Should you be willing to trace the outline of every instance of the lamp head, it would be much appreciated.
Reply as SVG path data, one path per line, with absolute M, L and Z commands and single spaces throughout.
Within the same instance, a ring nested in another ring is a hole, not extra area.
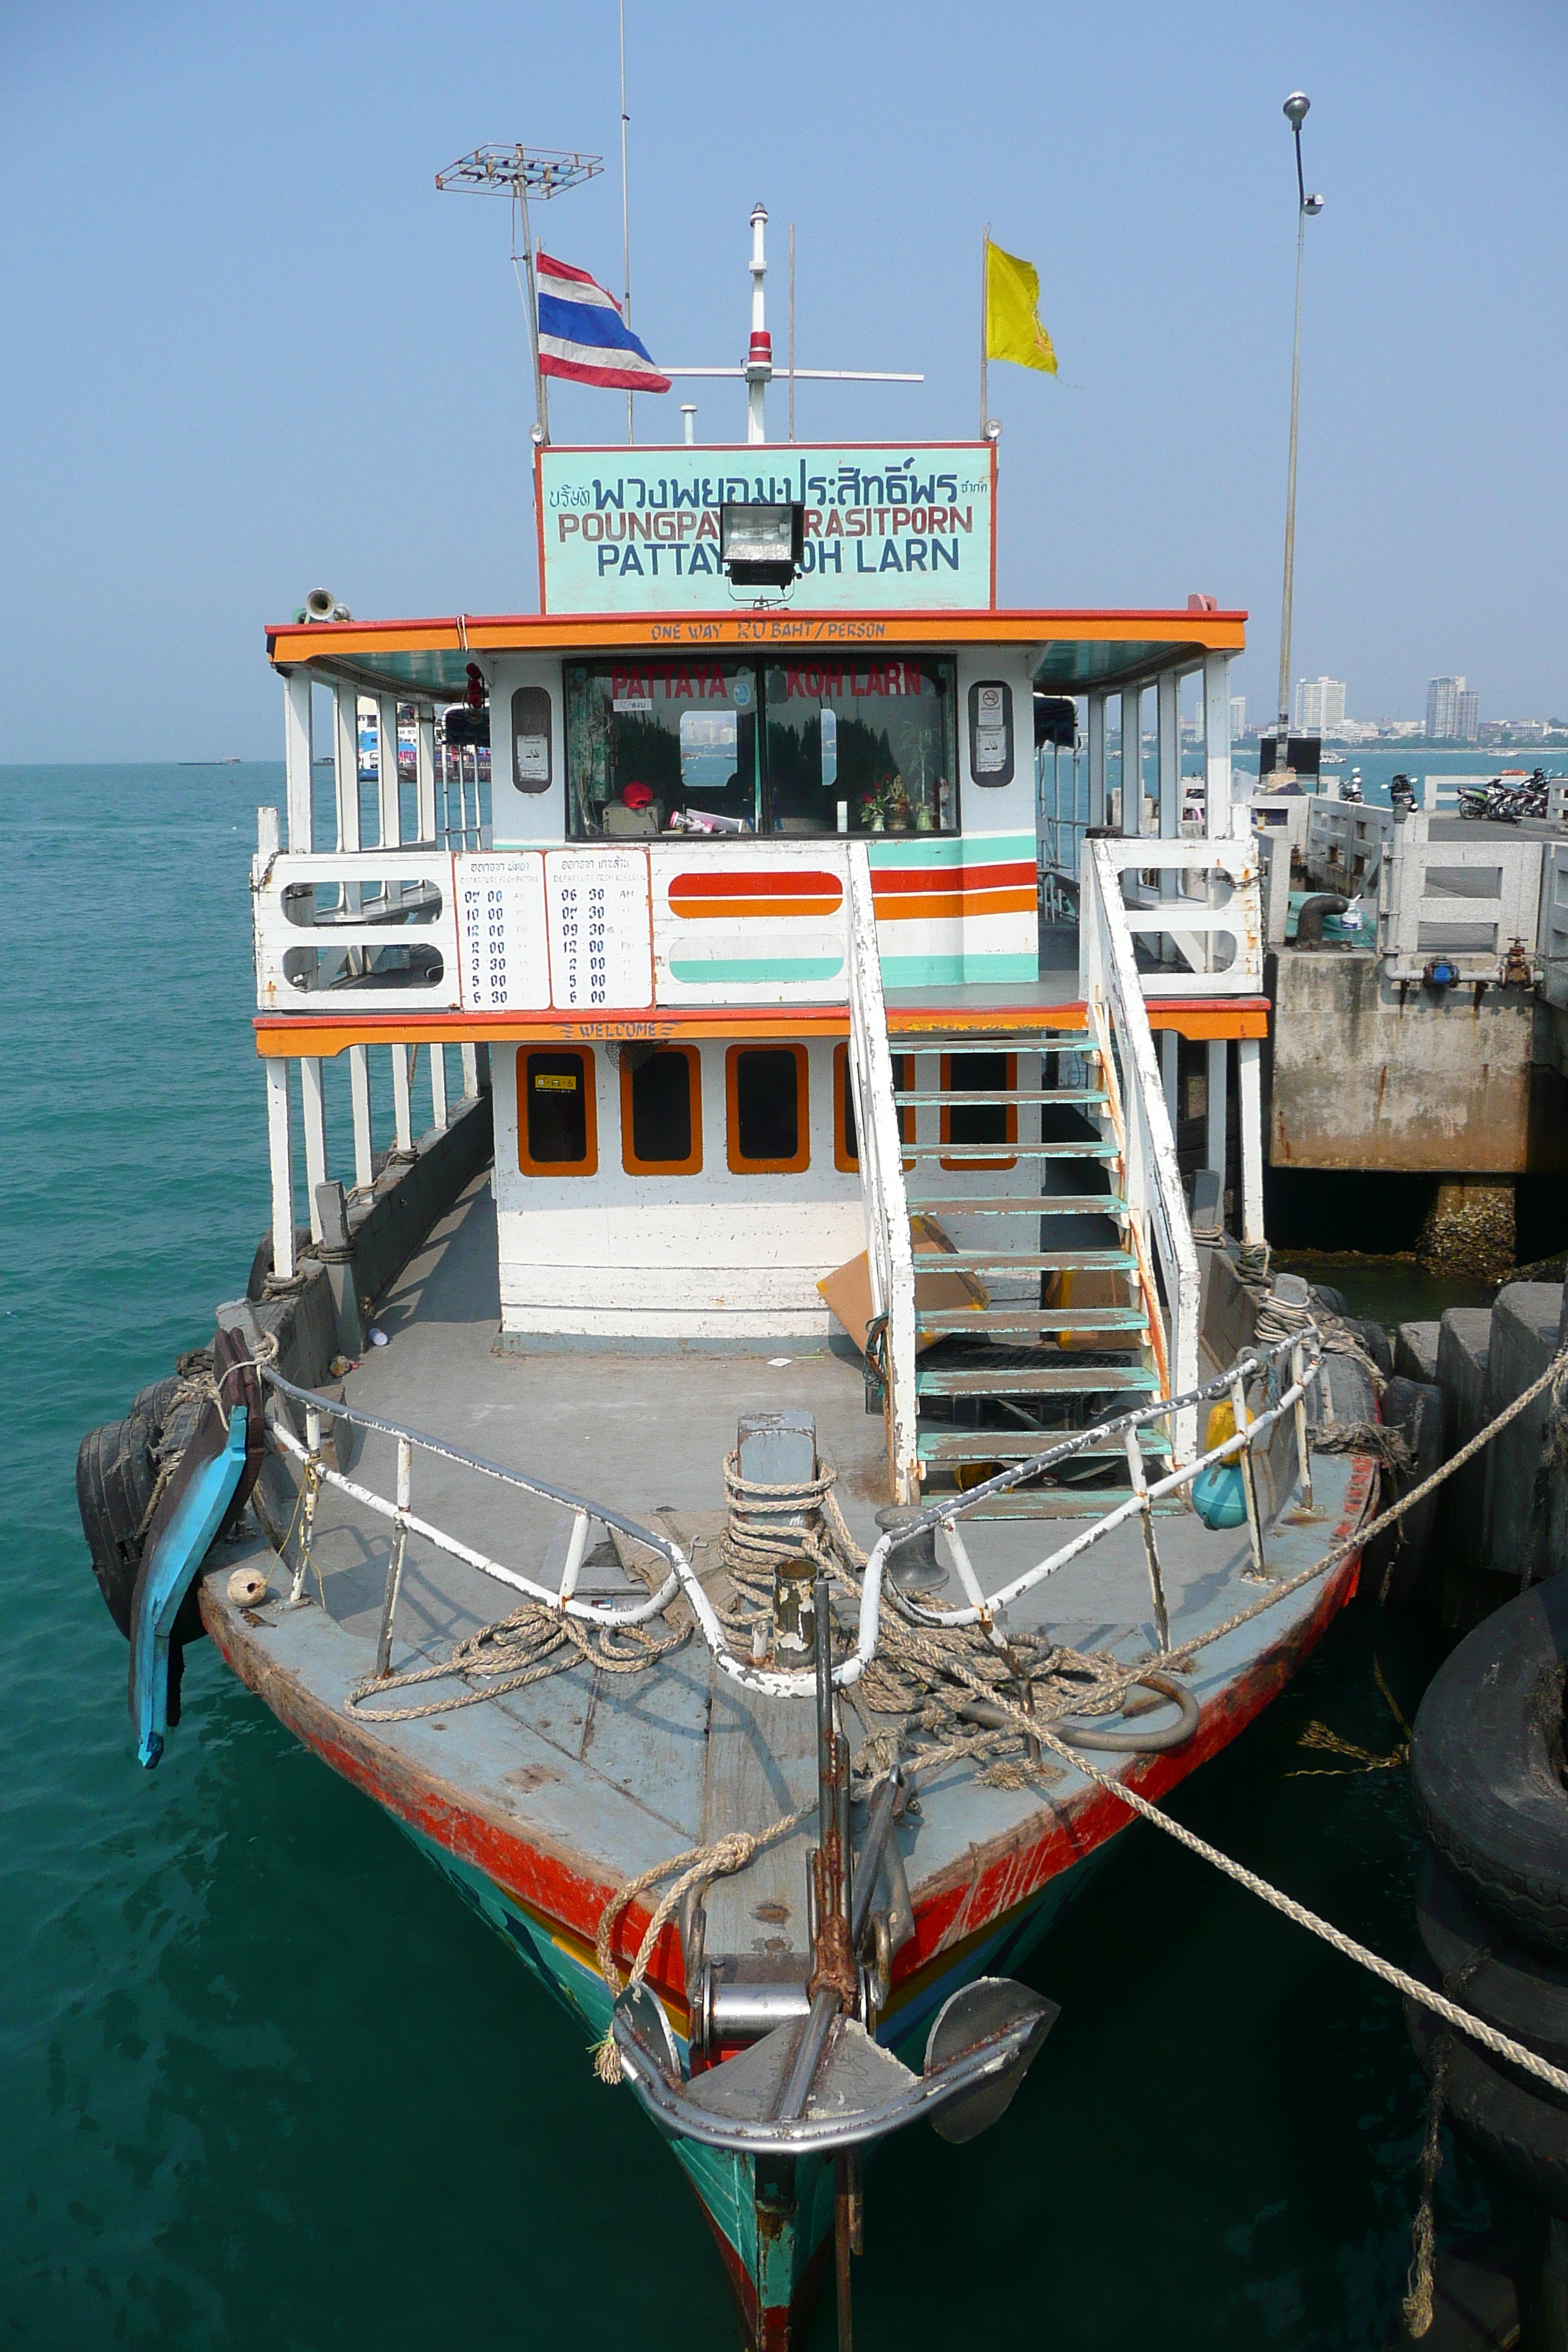
M 1308 216 L 1315 216 L 1322 212 L 1325 199 L 1321 194 L 1310 194 L 1305 197 L 1303 208 Z
M 1310 109 L 1310 100 L 1304 92 L 1295 91 L 1289 95 L 1284 102 L 1282 110 L 1295 131 L 1299 131 L 1301 124 Z

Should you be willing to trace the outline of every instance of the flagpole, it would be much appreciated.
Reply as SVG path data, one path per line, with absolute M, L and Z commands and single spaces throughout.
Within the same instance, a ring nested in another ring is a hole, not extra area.
M 789 297 L 788 347 L 789 383 L 788 399 L 788 441 L 793 444 L 795 438 L 795 226 L 792 221 L 789 233 Z
M 980 439 L 984 440 L 987 423 L 988 282 L 989 224 L 983 230 L 980 353 Z
M 521 176 L 516 184 L 516 193 L 521 214 L 527 290 L 526 309 L 535 390 L 537 423 L 545 443 L 550 440 L 546 385 L 540 360 L 537 284 L 526 184 Z
M 627 123 L 626 87 L 625 0 L 619 0 L 620 152 L 622 186 L 624 318 L 627 327 L 631 322 L 631 302 L 629 275 L 629 214 L 627 175 Z M 634 393 L 628 388 L 626 394 L 626 435 L 628 446 L 634 441 Z

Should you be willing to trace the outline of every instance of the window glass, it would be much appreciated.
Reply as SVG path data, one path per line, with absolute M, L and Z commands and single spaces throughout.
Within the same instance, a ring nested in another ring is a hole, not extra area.
M 771 830 L 787 833 L 955 832 L 958 824 L 954 667 L 946 659 L 826 655 L 799 663 L 770 667 L 765 674 L 766 746 Z
M 520 1161 L 524 1172 L 595 1173 L 596 1149 L 592 1088 L 593 1072 L 591 1057 L 581 1050 L 530 1051 L 519 1055 Z
M 730 1122 L 729 1160 L 731 1170 L 797 1171 L 805 1167 L 809 1158 L 805 1047 L 786 1045 L 778 1047 L 731 1047 L 727 1059 L 727 1072 Z
M 701 1165 L 701 1147 L 698 1053 L 695 1047 L 622 1048 L 623 1163 L 630 1172 L 695 1172 Z
M 758 807 L 756 672 L 751 665 L 715 660 L 634 662 L 629 656 L 623 665 L 566 665 L 571 831 L 575 835 L 755 831 Z

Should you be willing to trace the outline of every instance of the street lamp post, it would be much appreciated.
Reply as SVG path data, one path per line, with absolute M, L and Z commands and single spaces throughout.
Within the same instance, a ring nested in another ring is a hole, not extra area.
M 1310 107 L 1307 94 L 1297 90 L 1286 99 L 1282 110 L 1293 131 L 1299 200 L 1298 236 L 1287 508 L 1284 555 L 1278 730 L 1279 747 L 1276 759 L 1284 766 L 1289 723 L 1289 681 L 1291 646 L 1302 287 L 1305 221 L 1323 210 L 1323 197 L 1305 190 L 1300 142 L 1302 122 Z

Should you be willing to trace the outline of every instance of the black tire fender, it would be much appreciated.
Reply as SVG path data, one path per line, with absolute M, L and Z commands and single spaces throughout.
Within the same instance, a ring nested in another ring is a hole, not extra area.
M 1444 2084 L 1444 2113 L 1454 2126 L 1533 2203 L 1568 2221 L 1568 2104 L 1547 2086 L 1498 2059 L 1407 1997 L 1405 2002 L 1407 2027 L 1418 2061 L 1430 2079 L 1441 2042 L 1446 2037 L 1448 2048 Z
M 1563 1696 L 1568 1641 L 1568 1577 L 1560 1575 L 1498 1609 L 1458 1644 L 1432 1678 L 1416 1717 L 1411 1751 L 1411 1781 L 1418 1815 L 1428 1840 L 1466 1892 L 1536 1950 L 1568 1955 L 1568 1790 L 1563 1785 Z
M 1568 1962 L 1529 1951 L 1502 1924 L 1484 1914 L 1436 1857 L 1427 1853 L 1416 1900 L 1417 1921 L 1424 1948 L 1449 1997 L 1487 2023 L 1568 2070 Z
M 144 1410 L 134 1410 L 121 1421 L 89 1432 L 79 1448 L 76 1478 L 79 1510 L 95 1576 L 106 1606 L 122 1635 L 129 1639 L 132 1601 L 142 1553 L 140 1535 L 153 1494 L 157 1474 L 151 1455 L 157 1428 Z

